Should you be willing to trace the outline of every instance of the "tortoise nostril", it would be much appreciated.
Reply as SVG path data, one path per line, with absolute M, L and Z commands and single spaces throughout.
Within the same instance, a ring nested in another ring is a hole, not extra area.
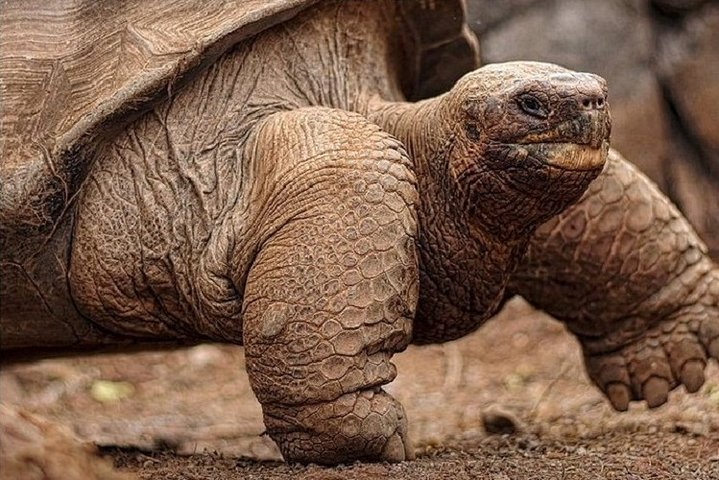
M 588 110 L 599 110 L 603 109 L 606 103 L 604 95 L 589 95 L 587 96 L 583 96 L 580 103 L 583 109 Z

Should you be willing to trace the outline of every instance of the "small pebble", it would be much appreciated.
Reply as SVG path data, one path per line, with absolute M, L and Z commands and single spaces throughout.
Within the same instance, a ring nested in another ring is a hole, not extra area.
M 485 432 L 490 435 L 513 434 L 519 431 L 519 420 L 512 414 L 503 410 L 498 407 L 490 407 L 483 411 L 481 417 Z
M 130 382 L 120 381 L 96 380 L 91 383 L 89 395 L 95 400 L 101 403 L 112 403 L 133 395 L 135 391 L 134 387 Z

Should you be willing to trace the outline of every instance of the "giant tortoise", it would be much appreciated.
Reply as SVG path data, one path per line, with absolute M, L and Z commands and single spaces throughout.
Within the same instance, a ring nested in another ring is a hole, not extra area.
M 561 320 L 582 344 L 587 372 L 617 410 L 626 410 L 631 400 L 644 400 L 652 408 L 664 403 L 670 390 L 682 384 L 692 393 L 702 385 L 707 358 L 719 356 L 719 273 L 693 229 L 651 182 L 608 146 L 610 124 L 604 80 L 549 64 L 518 62 L 477 67 L 477 44 L 465 26 L 461 1 L 337 1 L 283 0 L 238 2 L 47 1 L 6 3 L 2 13 L 2 194 L 0 203 L 3 355 L 7 360 L 108 346 L 131 347 L 218 341 L 244 345 L 250 382 L 262 407 L 267 430 L 287 460 L 330 464 L 355 460 L 400 461 L 411 457 L 403 407 L 381 388 L 397 375 L 390 358 L 408 345 L 450 341 L 473 332 L 516 294 Z

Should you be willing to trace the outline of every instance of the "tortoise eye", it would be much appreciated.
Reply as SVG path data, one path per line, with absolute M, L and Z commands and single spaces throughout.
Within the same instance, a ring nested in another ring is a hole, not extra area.
M 518 101 L 520 107 L 523 111 L 529 115 L 542 119 L 546 119 L 548 115 L 547 111 L 544 105 L 535 97 L 529 94 L 525 94 L 520 97 Z

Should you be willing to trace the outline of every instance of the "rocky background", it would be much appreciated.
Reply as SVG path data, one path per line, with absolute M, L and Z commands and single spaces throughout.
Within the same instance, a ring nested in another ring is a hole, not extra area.
M 560 64 L 573 69 L 598 73 L 608 79 L 613 119 L 612 144 L 653 179 L 660 187 L 686 214 L 709 246 L 715 258 L 719 258 L 719 0 L 509 0 L 468 0 L 468 13 L 470 25 L 480 39 L 482 63 L 516 60 L 541 60 Z

